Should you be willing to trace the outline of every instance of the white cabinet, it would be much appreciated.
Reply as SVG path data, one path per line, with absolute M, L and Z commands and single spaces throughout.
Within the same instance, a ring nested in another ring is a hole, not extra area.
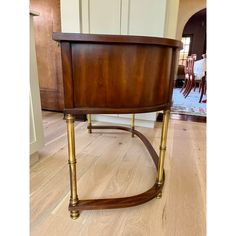
M 81 3 L 80 16 L 81 30 L 82 33 L 109 34 L 141 35 L 150 36 L 164 36 L 165 27 L 166 5 L 168 0 L 99 0 L 82 0 Z M 70 26 L 68 23 L 68 29 L 63 28 L 64 32 L 68 32 Z
M 43 129 L 42 118 L 39 87 L 38 80 L 37 64 L 36 59 L 35 43 L 34 36 L 33 21 L 33 17 L 37 15 L 36 13 L 32 12 L 30 12 L 30 95 L 29 93 L 30 99 L 30 153 L 31 157 L 30 162 L 32 164 L 37 161 L 38 157 L 37 153 L 39 149 L 43 147 L 44 143 Z

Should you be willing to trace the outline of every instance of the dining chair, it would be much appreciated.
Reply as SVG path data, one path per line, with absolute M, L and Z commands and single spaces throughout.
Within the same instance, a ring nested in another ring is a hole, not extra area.
M 194 69 L 195 56 L 191 56 L 193 55 L 189 56 L 188 56 L 186 61 L 185 74 L 185 81 L 183 94 L 185 97 L 186 98 L 188 96 L 195 84 L 195 80 Z
M 182 87 L 180 91 L 181 92 L 182 92 L 186 89 L 188 78 L 188 56 L 187 59 L 184 65 L 184 82 Z

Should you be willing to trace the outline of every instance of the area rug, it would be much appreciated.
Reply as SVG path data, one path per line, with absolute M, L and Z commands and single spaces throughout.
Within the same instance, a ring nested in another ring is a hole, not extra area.
M 192 90 L 190 94 L 189 94 L 187 98 L 186 99 L 180 91 L 180 88 L 174 88 L 172 100 L 173 102 L 173 104 L 171 108 L 171 113 L 178 114 L 183 114 L 199 116 L 205 116 L 205 118 L 207 114 L 206 103 L 199 103 L 200 93 L 199 94 L 198 89 L 197 87 L 195 92 Z M 203 97 L 203 100 L 207 99 L 206 98 L 205 94 Z

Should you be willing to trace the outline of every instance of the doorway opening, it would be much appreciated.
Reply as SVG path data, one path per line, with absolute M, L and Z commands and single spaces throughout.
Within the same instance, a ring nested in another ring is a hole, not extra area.
M 185 25 L 182 36 L 183 49 L 180 52 L 178 66 L 178 70 L 173 93 L 173 105 L 171 109 L 172 113 L 177 114 L 182 114 L 206 117 L 206 103 L 207 99 L 206 94 L 206 8 L 192 15 Z M 190 74 L 191 68 L 192 65 L 192 71 Z M 190 61 L 194 61 L 193 63 Z

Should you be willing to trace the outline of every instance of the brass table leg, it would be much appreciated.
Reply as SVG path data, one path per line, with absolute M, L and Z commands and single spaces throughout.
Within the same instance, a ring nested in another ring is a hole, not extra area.
M 91 118 L 91 114 L 89 114 L 87 115 L 88 121 L 88 125 L 87 129 L 88 127 L 88 132 L 91 133 L 92 133 L 91 125 L 92 127 Z
M 77 186 L 76 167 L 75 148 L 74 128 L 74 118 L 72 115 L 68 114 L 65 117 L 67 125 L 68 150 L 68 154 L 69 158 L 68 159 L 70 175 L 70 189 L 71 193 L 70 200 L 70 205 L 72 206 L 76 206 L 76 205 L 79 201 L 77 194 Z M 79 217 L 79 211 L 77 210 L 71 210 L 70 213 L 71 218 L 75 220 L 76 219 Z
M 133 131 L 135 127 L 134 122 L 135 124 L 135 114 L 132 114 L 132 122 L 131 126 L 132 130 Z M 132 137 L 134 137 L 134 132 L 132 132 Z
M 168 125 L 170 113 L 170 110 L 166 110 L 165 112 L 164 110 L 163 117 L 162 130 L 161 137 L 160 150 L 159 155 L 158 172 L 157 181 L 159 185 L 161 185 L 163 181 L 163 175 L 164 163 L 165 157 L 166 145 L 167 139 Z M 161 198 L 162 194 L 161 192 L 157 197 L 157 198 Z

